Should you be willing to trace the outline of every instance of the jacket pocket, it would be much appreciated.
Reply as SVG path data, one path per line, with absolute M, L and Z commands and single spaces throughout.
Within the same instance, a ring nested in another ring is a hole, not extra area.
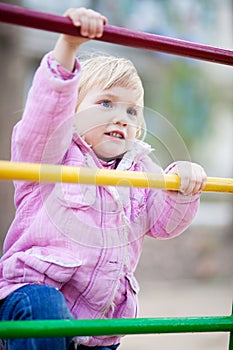
M 126 297 L 125 301 L 121 306 L 121 308 L 117 317 L 122 318 L 134 318 L 138 316 L 138 294 L 140 289 L 138 283 L 136 279 L 132 274 L 128 274 L 127 276 L 126 274 L 127 286 Z
M 127 202 L 124 203 L 124 210 L 127 216 L 131 218 L 129 219 L 134 222 L 145 212 L 146 208 L 146 190 L 138 188 L 130 188 L 130 194 Z
M 126 278 L 129 283 L 130 287 L 135 294 L 138 294 L 140 290 L 139 284 L 138 283 L 136 279 L 133 274 L 128 274 L 127 273 Z
M 60 200 L 63 206 L 67 207 L 76 208 L 80 208 L 80 207 L 84 208 L 88 208 L 94 204 L 96 200 L 96 190 L 95 186 L 88 185 L 76 184 L 62 183 L 56 194 Z
M 24 252 L 18 252 L 14 254 L 3 263 L 3 276 L 6 280 L 17 283 L 30 283 L 39 282 L 47 284 L 60 289 L 62 285 L 68 282 L 76 271 L 78 267 L 82 265 L 82 261 L 73 257 L 60 248 L 33 247 Z

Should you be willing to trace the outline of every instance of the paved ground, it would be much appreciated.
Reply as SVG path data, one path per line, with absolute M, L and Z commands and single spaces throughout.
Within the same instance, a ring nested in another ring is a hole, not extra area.
M 222 280 L 201 282 L 190 280 L 176 281 L 168 283 L 151 283 L 141 281 L 140 303 L 141 307 L 140 317 L 148 317 L 205 316 L 228 315 L 231 313 L 231 306 L 233 294 L 233 280 Z M 120 350 L 200 350 L 228 350 L 229 334 L 225 333 L 193 333 L 195 334 L 185 333 L 187 334 L 139 335 L 131 335 L 124 337 Z

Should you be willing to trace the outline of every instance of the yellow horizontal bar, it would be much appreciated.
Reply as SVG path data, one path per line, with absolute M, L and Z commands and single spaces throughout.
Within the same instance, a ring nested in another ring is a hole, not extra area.
M 20 180 L 38 182 L 45 182 L 50 183 L 61 182 L 87 184 L 92 184 L 98 186 L 107 186 L 105 185 L 118 186 L 135 187 L 163 189 L 176 191 L 179 190 L 180 180 L 178 176 L 173 174 L 158 174 L 130 171 L 108 170 L 105 169 L 77 167 L 61 165 L 40 164 L 32 163 L 19 163 L 7 161 L 0 161 L 0 180 Z M 233 193 L 233 178 L 226 178 L 208 177 L 207 182 L 203 190 L 206 192 L 222 192 Z

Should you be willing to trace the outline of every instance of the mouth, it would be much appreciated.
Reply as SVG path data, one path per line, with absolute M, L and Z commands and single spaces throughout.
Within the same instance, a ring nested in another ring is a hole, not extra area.
M 116 131 L 113 131 L 105 133 L 105 135 L 115 138 L 120 139 L 125 139 L 125 137 L 124 133 L 118 130 L 114 130 Z

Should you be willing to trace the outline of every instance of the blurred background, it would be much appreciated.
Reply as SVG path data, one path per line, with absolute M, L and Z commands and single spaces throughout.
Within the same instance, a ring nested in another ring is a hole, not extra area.
M 148 130 L 146 141 L 152 144 L 154 151 L 153 157 L 164 167 L 176 159 L 189 159 L 202 165 L 206 170 L 208 176 L 233 177 L 233 121 L 232 117 L 233 103 L 233 67 L 148 51 L 93 41 L 83 45 L 81 53 L 96 51 L 127 57 L 133 61 L 143 81 L 145 89 L 145 115 L 147 120 Z M 199 212 L 193 224 L 185 233 L 173 240 L 163 241 L 146 239 L 142 256 L 136 275 L 141 285 L 139 297 L 141 305 L 140 317 L 219 315 L 230 314 L 232 299 L 233 264 L 232 195 L 226 194 L 207 193 L 202 195 L 202 200 Z M 59 1 L 51 0 L 44 2 L 37 0 L 12 0 L 3 2 L 61 15 L 67 8 L 84 6 L 99 11 L 108 17 L 109 24 L 229 49 L 233 50 L 232 13 L 232 0 L 120 0 L 116 1 L 102 0 L 73 0 Z M 42 56 L 53 47 L 58 35 L 53 33 L 7 25 L 0 23 L 0 69 L 1 83 L 0 104 L 1 108 L 0 129 L 0 160 L 9 160 L 12 128 L 21 117 L 32 78 Z M 194 350 L 227 350 L 229 335 L 224 333 L 207 334 L 127 336 L 122 343 L 122 350 L 140 349 L 143 345 L 150 349 L 165 349 Z M 0 182 L 0 249 L 14 215 L 13 186 L 11 181 Z

